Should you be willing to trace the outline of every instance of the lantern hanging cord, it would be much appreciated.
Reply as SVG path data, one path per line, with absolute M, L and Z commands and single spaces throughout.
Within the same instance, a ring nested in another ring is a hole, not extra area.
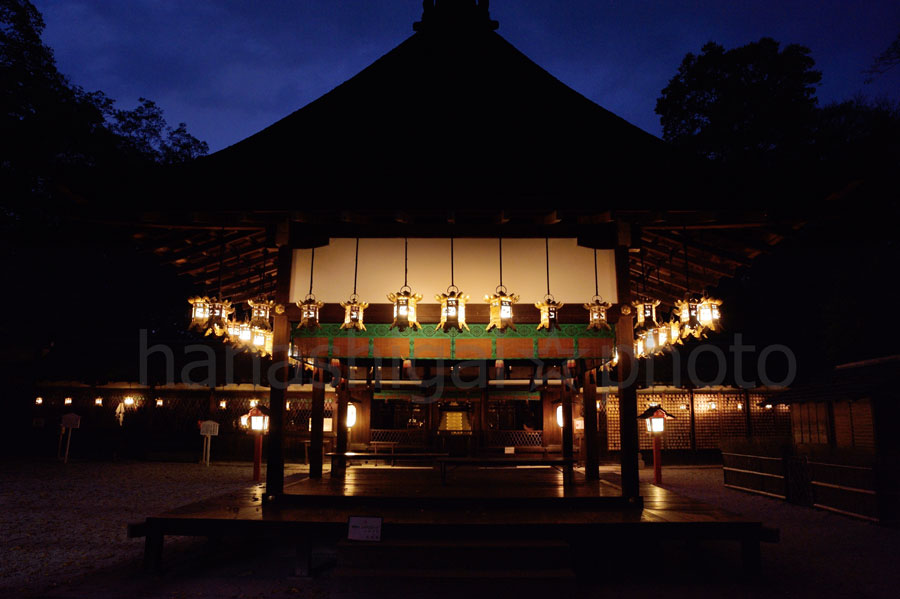
M 408 238 L 404 238 L 404 287 L 408 287 Z
M 311 258 L 310 273 L 310 280 L 309 295 L 312 295 L 313 287 L 314 260 L 315 256 L 315 248 L 312 248 Z
M 642 283 L 642 291 L 646 297 L 646 276 L 644 260 L 644 251 L 645 250 L 641 249 L 640 258 L 641 265 Z
M 360 238 L 356 238 L 355 260 L 354 275 L 354 282 L 353 295 L 355 296 L 357 293 L 357 285 L 358 263 L 359 239 Z
M 222 276 L 224 253 L 224 224 L 220 231 L 220 253 L 218 273 L 218 298 L 220 302 L 222 299 Z
M 683 248 L 685 259 L 685 268 L 686 288 L 686 292 L 690 294 L 690 275 L 689 266 L 688 247 L 687 240 L 686 227 L 682 230 L 683 242 Z
M 502 237 L 498 238 L 499 246 L 499 277 L 500 287 L 504 286 L 503 285 L 503 267 L 502 246 Z
M 451 236 L 450 242 L 451 242 L 450 254 L 451 252 L 451 287 L 455 287 L 454 276 L 454 240 Z
M 547 290 L 547 295 L 550 296 L 550 278 L 549 255 L 549 238 L 545 238 L 545 246 L 546 268 Z
M 598 272 L 597 255 L 597 250 L 595 247 L 594 252 L 594 263 L 595 285 L 595 296 L 599 296 Z

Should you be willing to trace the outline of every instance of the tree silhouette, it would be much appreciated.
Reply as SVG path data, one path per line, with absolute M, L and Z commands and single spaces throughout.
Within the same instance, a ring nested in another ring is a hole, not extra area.
M 0 138 L 0 182 L 7 202 L 22 206 L 32 200 L 49 198 L 60 187 L 90 169 L 116 170 L 140 164 L 168 164 L 191 159 L 207 153 L 207 145 L 189 134 L 184 123 L 173 129 L 167 125 L 161 109 L 153 102 L 142 98 L 139 106 L 132 110 L 117 109 L 113 101 L 100 91 L 88 92 L 71 82 L 58 71 L 52 50 L 41 39 L 45 24 L 39 11 L 27 0 L 0 0 L 0 125 L 4 134 Z
M 664 139 L 680 147 L 717 161 L 765 164 L 781 161 L 803 151 L 809 140 L 816 105 L 815 86 L 821 79 L 807 48 L 792 44 L 780 50 L 778 41 L 765 37 L 759 41 L 727 51 L 715 42 L 706 43 L 699 55 L 687 54 L 674 77 L 662 91 L 655 110 L 660 116 Z
M 871 83 L 877 76 L 885 73 L 892 68 L 900 63 L 900 33 L 897 37 L 887 49 L 875 58 L 871 66 L 863 72 L 870 76 L 866 79 L 866 83 Z

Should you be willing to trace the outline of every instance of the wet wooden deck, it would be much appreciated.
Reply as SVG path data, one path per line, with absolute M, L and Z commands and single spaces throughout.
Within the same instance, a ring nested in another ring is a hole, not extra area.
M 301 476 L 287 480 L 284 495 L 264 504 L 262 486 L 255 486 L 152 516 L 133 533 L 147 535 L 146 561 L 149 568 L 159 567 L 165 535 L 218 536 L 229 534 L 288 537 L 301 543 L 336 542 L 346 538 L 349 516 L 382 517 L 384 539 L 497 539 L 508 538 L 551 539 L 584 544 L 603 538 L 604 543 L 623 541 L 634 543 L 666 539 L 707 539 L 740 541 L 745 563 L 751 571 L 759 566 L 759 542 L 773 537 L 760 523 L 649 484 L 641 484 L 642 506 L 622 499 L 615 475 L 608 475 L 597 481 L 586 481 L 578 471 L 573 484 L 563 485 L 563 473 L 551 468 L 477 468 L 456 470 L 448 484 L 441 484 L 439 471 L 425 468 L 349 468 L 344 478 L 311 479 Z

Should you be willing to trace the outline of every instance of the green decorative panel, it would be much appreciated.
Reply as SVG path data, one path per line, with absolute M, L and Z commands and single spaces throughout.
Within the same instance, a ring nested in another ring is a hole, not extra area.
M 363 349 L 362 353 L 356 351 L 356 357 L 374 357 L 374 339 L 409 340 L 409 357 L 415 358 L 415 341 L 419 339 L 450 340 L 450 354 L 447 359 L 472 359 L 468 357 L 456 357 L 456 341 L 461 340 L 475 340 L 480 339 L 491 342 L 490 359 L 497 359 L 497 341 L 505 339 L 520 341 L 516 345 L 517 350 L 528 346 L 522 344 L 521 340 L 532 340 L 532 348 L 530 352 L 510 356 L 510 359 L 540 358 L 538 347 L 542 340 L 558 340 L 574 346 L 574 352 L 578 353 L 580 340 L 615 340 L 613 331 L 588 330 L 587 324 L 562 324 L 559 329 L 551 332 L 537 329 L 538 324 L 519 324 L 515 330 L 509 329 L 502 332 L 494 330 L 486 331 L 487 324 L 469 324 L 469 330 L 458 331 L 452 328 L 448 333 L 435 329 L 434 325 L 425 325 L 419 330 L 407 329 L 402 332 L 396 329 L 391 330 L 389 324 L 369 324 L 366 331 L 342 330 L 340 324 L 324 323 L 319 328 L 311 330 L 294 327 L 292 337 L 299 341 L 306 339 L 328 339 L 328 357 L 347 357 L 342 355 L 334 356 L 335 339 L 355 339 L 354 345 Z M 368 340 L 368 356 L 364 355 L 364 344 L 363 340 Z M 407 356 L 392 356 L 400 359 Z

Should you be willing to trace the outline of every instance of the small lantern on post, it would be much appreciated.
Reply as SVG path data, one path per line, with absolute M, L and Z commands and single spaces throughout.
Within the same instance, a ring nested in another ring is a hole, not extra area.
M 654 484 L 661 484 L 661 438 L 664 431 L 666 419 L 675 419 L 659 405 L 653 405 L 637 417 L 646 421 L 647 430 L 653 440 Z
M 246 415 L 241 417 L 241 425 L 247 428 L 250 433 L 254 435 L 254 451 L 253 480 L 257 483 L 261 481 L 262 443 L 263 436 L 268 432 L 269 426 L 269 411 L 267 407 L 256 404 Z

